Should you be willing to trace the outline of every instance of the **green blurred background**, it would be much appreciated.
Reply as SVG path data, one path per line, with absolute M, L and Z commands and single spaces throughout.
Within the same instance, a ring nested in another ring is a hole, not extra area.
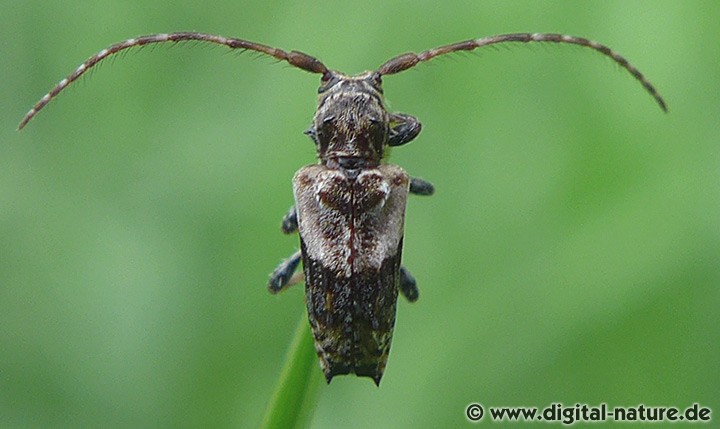
M 559 32 L 589 37 L 615 48 L 646 74 L 669 101 L 666 115 L 628 74 L 599 54 L 574 46 L 511 46 L 442 58 L 384 81 L 390 109 L 417 115 L 425 129 L 414 143 L 393 151 L 390 161 L 436 184 L 433 198 L 411 198 L 407 212 L 404 262 L 418 279 L 422 298 L 414 305 L 400 300 L 392 353 L 380 389 L 369 380 L 343 376 L 320 388 L 313 427 L 467 427 L 466 404 L 547 406 L 553 402 L 632 406 L 640 403 L 684 407 L 696 402 L 720 412 L 720 11 L 717 0 L 497 1 L 444 4 L 438 1 L 308 2 L 227 1 L 206 3 L 186 0 L 145 2 L 3 1 L 0 11 L 0 283 L 0 427 L 255 427 L 260 423 L 295 327 L 304 310 L 302 287 L 271 297 L 264 286 L 271 270 L 298 247 L 298 239 L 281 235 L 278 222 L 292 202 L 290 180 L 295 170 L 314 161 L 313 145 L 302 133 L 311 122 L 319 78 L 250 54 L 240 55 L 219 47 L 189 45 L 140 49 L 107 62 L 62 95 L 19 134 L 14 128 L 33 103 L 85 58 L 116 41 L 147 33 L 193 30 L 240 37 L 317 56 L 332 68 L 354 73 L 373 68 L 397 54 L 481 36 L 512 32 Z

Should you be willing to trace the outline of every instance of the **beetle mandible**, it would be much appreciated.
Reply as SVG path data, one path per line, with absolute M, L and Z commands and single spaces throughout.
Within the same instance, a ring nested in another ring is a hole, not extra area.
M 318 104 L 311 126 L 306 132 L 316 146 L 319 163 L 301 168 L 293 178 L 295 204 L 282 220 L 282 229 L 286 234 L 299 232 L 301 249 L 281 263 L 271 275 L 268 285 L 270 292 L 276 293 L 295 283 L 305 281 L 307 311 L 322 369 L 328 383 L 336 375 L 353 373 L 372 378 L 378 386 L 387 362 L 395 320 L 398 292 L 413 303 L 419 296 L 416 281 L 401 263 L 405 207 L 408 194 L 431 195 L 435 189 L 429 182 L 411 177 L 400 167 L 383 162 L 386 147 L 403 145 L 413 140 L 421 130 L 421 123 L 411 115 L 388 112 L 384 102 L 381 77 L 398 73 L 439 56 L 459 51 L 469 51 L 496 44 L 515 42 L 543 42 L 573 44 L 592 49 L 610 58 L 631 74 L 655 100 L 663 111 L 668 111 L 664 100 L 649 81 L 623 57 L 606 46 L 582 37 L 544 33 L 522 33 L 499 35 L 455 43 L 417 53 L 405 53 L 386 61 L 378 69 L 351 76 L 329 69 L 316 58 L 297 51 L 288 52 L 265 45 L 245 40 L 195 32 L 178 32 L 137 37 L 114 44 L 87 59 L 34 105 L 18 125 L 20 129 L 65 88 L 102 60 L 124 50 L 150 44 L 195 41 L 223 45 L 231 49 L 250 50 L 284 61 L 299 69 L 321 75 Z M 294 273 L 301 261 L 304 273 Z

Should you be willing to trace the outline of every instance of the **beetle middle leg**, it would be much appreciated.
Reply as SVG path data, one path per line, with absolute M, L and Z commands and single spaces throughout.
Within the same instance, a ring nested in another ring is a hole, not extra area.
M 400 280 L 399 289 L 402 295 L 411 303 L 417 301 L 419 294 L 419 290 L 415 279 L 404 266 L 400 266 Z
M 419 291 L 416 280 L 409 272 L 406 267 L 402 266 L 400 268 L 400 283 L 399 288 L 402 295 L 410 302 L 415 302 L 419 296 Z M 430 182 L 414 177 L 410 181 L 409 192 L 416 195 L 429 196 L 434 193 L 434 187 Z
M 288 234 L 294 233 L 298 230 L 298 226 L 297 211 L 295 205 L 293 205 L 286 214 L 283 218 L 281 224 L 281 229 L 283 233 Z
M 426 196 L 431 196 L 434 192 L 434 186 L 429 182 L 422 179 L 417 178 L 413 177 L 410 182 L 409 192 L 415 195 Z

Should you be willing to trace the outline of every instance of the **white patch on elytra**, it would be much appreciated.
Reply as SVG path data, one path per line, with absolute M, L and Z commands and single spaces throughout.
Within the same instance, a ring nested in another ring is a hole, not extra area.
M 353 185 L 341 170 L 330 169 L 321 165 L 311 165 L 300 170 L 293 180 L 298 218 L 298 227 L 300 235 L 305 243 L 307 257 L 320 262 L 325 268 L 349 278 L 357 269 L 379 269 L 385 259 L 396 256 L 403 234 L 405 208 L 408 192 L 408 176 L 400 167 L 389 165 L 382 165 L 376 168 L 362 171 L 355 180 L 354 185 L 373 187 L 366 192 L 382 195 L 373 205 L 365 207 L 356 206 L 352 213 L 346 213 L 322 200 L 319 194 L 321 190 L 326 194 L 348 192 Z

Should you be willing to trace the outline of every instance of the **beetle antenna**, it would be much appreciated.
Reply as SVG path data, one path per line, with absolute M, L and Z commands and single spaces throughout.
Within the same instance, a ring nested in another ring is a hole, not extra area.
M 655 88 L 645 76 L 622 56 L 608 47 L 594 41 L 584 38 L 573 36 L 557 34 L 533 33 L 518 33 L 512 34 L 499 35 L 455 43 L 424 51 L 418 54 L 412 52 L 399 55 L 387 61 L 379 67 L 378 74 L 385 75 L 398 73 L 413 67 L 419 63 L 427 61 L 438 56 L 459 51 L 469 51 L 486 46 L 509 42 L 518 42 L 522 43 L 537 42 L 567 43 L 589 48 L 599 52 L 610 58 L 633 76 L 655 100 L 663 111 L 667 112 L 667 107 L 665 101 Z
M 324 64 L 315 58 L 301 52 L 295 51 L 288 52 L 265 45 L 245 40 L 195 32 L 179 32 L 175 33 L 148 35 L 130 39 L 114 44 L 92 56 L 77 67 L 72 73 L 62 80 L 36 103 L 28 112 L 19 124 L 18 130 L 22 129 L 33 117 L 69 85 L 93 67 L 106 58 L 131 48 L 152 44 L 168 42 L 176 43 L 187 41 L 197 41 L 217 44 L 226 46 L 231 49 L 249 50 L 273 57 L 279 61 L 285 61 L 297 68 L 313 73 L 325 74 L 329 71 Z

